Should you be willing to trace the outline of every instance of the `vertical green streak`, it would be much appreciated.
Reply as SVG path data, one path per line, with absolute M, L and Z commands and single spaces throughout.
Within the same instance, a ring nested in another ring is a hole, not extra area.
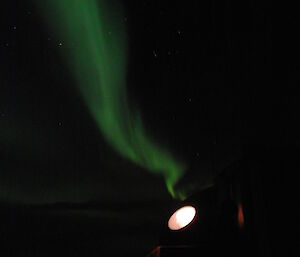
M 126 93 L 126 33 L 123 21 L 123 14 L 120 7 L 116 8 L 116 1 L 92 0 L 36 0 L 49 25 L 58 35 L 62 43 L 62 49 L 76 79 L 80 90 L 91 113 L 105 138 L 113 147 L 119 153 L 136 164 L 152 172 L 163 175 L 170 193 L 175 197 L 174 186 L 184 172 L 184 166 L 179 162 L 165 149 L 157 145 L 146 133 L 138 113 L 130 110 Z

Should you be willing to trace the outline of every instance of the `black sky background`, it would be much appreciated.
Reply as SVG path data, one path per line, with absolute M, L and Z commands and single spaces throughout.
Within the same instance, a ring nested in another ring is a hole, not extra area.
M 95 256 L 98 250 L 104 256 L 136 256 L 142 256 L 156 244 L 164 210 L 172 201 L 165 187 L 163 180 L 121 158 L 106 144 L 80 96 L 73 78 L 60 53 L 64 47 L 64 43 L 47 29 L 34 5 L 29 1 L 3 1 L 1 8 L 0 68 L 0 200 L 3 204 L 2 215 L 10 218 L 2 232 L 12 256 L 32 256 L 32 251 L 36 251 L 36 256 L 51 256 L 49 241 L 56 242 L 52 250 L 63 246 L 67 254 L 84 254 L 84 249 L 94 248 Z M 129 45 L 128 92 L 131 104 L 140 109 L 146 128 L 151 135 L 182 159 L 186 160 L 188 168 L 182 187 L 196 181 L 197 190 L 212 182 L 213 177 L 227 165 L 239 158 L 243 145 L 261 145 L 269 147 L 286 147 L 299 144 L 298 105 L 298 48 L 296 15 L 289 8 L 287 18 L 272 15 L 272 1 L 123 1 L 127 15 L 121 18 L 127 24 Z M 65 203 L 85 203 L 75 211 Z M 77 250 L 71 250 L 72 242 L 82 241 Z M 54 205 L 51 212 L 45 204 L 64 203 L 63 207 Z M 67 242 L 61 245 L 56 239 L 58 234 Z M 280 31 L 280 42 L 274 35 L 274 28 Z M 24 241 L 29 230 L 33 231 L 30 238 Z M 18 239 L 13 240 L 15 233 L 19 234 Z M 11 207 L 19 203 L 22 207 Z M 32 204 L 43 205 L 36 208 Z M 75 236 L 70 238 L 70 230 Z M 37 245 L 35 237 L 40 238 Z

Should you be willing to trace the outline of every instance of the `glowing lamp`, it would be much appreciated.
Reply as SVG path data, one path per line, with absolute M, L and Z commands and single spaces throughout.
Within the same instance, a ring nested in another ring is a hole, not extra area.
M 185 227 L 192 222 L 196 214 L 196 210 L 194 207 L 190 206 L 186 206 L 179 209 L 173 213 L 168 222 L 168 226 L 170 230 L 179 230 Z

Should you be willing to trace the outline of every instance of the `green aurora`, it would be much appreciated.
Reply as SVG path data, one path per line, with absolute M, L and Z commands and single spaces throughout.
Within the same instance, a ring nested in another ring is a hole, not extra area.
M 167 187 L 172 196 L 178 198 L 183 198 L 182 193 L 175 191 L 174 187 L 183 174 L 185 167 L 183 163 L 176 160 L 172 154 L 161 146 L 147 134 L 143 126 L 140 114 L 129 105 L 126 90 L 127 45 L 126 32 L 124 21 L 124 14 L 121 7 L 116 1 L 90 0 L 36 0 L 38 6 L 49 27 L 54 31 L 62 43 L 63 55 L 76 79 L 79 89 L 88 108 L 107 142 L 120 154 L 137 165 L 157 174 L 161 174 L 165 179 Z

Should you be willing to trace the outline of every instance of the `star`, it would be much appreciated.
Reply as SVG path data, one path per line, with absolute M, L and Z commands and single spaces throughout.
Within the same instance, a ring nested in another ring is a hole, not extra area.
M 156 52 L 157 51 L 153 50 L 153 54 L 156 59 L 158 57 Z

